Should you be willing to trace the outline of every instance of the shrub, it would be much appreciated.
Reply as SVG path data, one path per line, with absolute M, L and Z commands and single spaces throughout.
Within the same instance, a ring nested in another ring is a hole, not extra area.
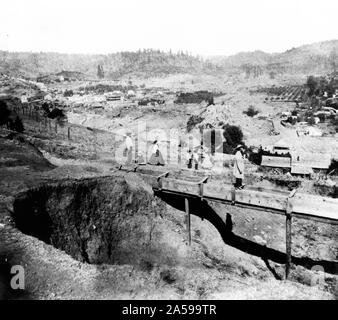
M 47 116 L 49 117 L 47 118 L 55 119 L 62 118 L 66 118 L 66 114 L 65 116 L 64 111 L 58 108 L 54 108 L 51 112 L 49 112 Z
M 177 276 L 175 272 L 170 269 L 165 269 L 160 272 L 160 276 L 163 281 L 169 284 L 170 284 L 174 283 L 177 279 Z
M 311 96 L 313 95 L 318 86 L 318 80 L 313 76 L 309 76 L 307 80 L 307 83 L 306 83 L 309 90 L 308 95 Z
M 223 147 L 224 152 L 229 153 L 233 153 L 235 148 L 238 144 L 243 144 L 242 140 L 243 138 L 243 133 L 239 126 L 232 125 L 227 124 L 223 126 L 223 130 L 224 130 L 223 134 L 226 141 L 224 142 Z
M 259 112 L 254 106 L 250 105 L 246 111 L 243 111 L 243 113 L 251 117 L 252 117 L 258 114 Z

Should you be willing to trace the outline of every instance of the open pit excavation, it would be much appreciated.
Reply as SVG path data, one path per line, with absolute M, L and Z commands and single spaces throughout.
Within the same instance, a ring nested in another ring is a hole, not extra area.
M 13 217 L 16 227 L 22 232 L 33 236 L 64 251 L 77 260 L 92 264 L 126 264 L 139 265 L 153 254 L 154 261 L 148 261 L 149 263 L 165 261 L 167 259 L 169 264 L 178 258 L 174 255 L 168 255 L 169 248 L 164 248 L 157 234 L 156 219 L 157 211 L 162 211 L 164 205 L 152 197 L 151 190 L 145 183 L 135 177 L 132 186 L 119 176 L 108 177 L 65 182 L 47 185 L 32 189 L 17 196 L 13 205 Z

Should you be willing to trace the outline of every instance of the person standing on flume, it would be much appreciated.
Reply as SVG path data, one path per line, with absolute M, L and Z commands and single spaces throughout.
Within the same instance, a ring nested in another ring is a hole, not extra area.
M 194 164 L 194 169 L 197 170 L 198 170 L 198 154 L 190 149 L 187 152 L 187 167 L 188 169 L 192 169 Z
M 125 152 L 125 156 L 127 156 L 127 159 L 126 164 L 131 164 L 132 160 L 133 140 L 132 142 L 131 134 L 129 131 L 126 135 L 125 144 L 126 145 Z
M 186 156 L 186 160 L 187 168 L 190 169 L 192 168 L 193 158 L 193 154 L 190 148 L 187 152 Z
M 240 144 L 235 148 L 235 153 L 234 162 L 233 173 L 236 180 L 234 185 L 236 189 L 243 189 L 244 187 L 243 183 L 244 173 L 244 146 Z

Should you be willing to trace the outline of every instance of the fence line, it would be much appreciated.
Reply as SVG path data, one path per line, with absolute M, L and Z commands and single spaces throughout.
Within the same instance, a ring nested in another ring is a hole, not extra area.
M 117 152 L 117 147 L 125 142 L 123 138 L 121 141 L 121 135 L 114 133 L 102 130 L 64 122 L 49 118 L 43 114 L 41 109 L 34 108 L 34 105 L 24 105 L 22 106 L 15 106 L 14 109 L 21 117 L 23 121 L 27 121 L 26 123 L 27 127 L 32 126 L 40 133 L 45 132 L 55 137 L 59 137 L 69 142 L 82 144 L 87 148 L 91 149 L 92 156 L 96 159 L 100 158 L 114 160 L 124 163 L 127 161 L 127 157 L 120 156 Z M 175 164 L 182 168 L 186 166 L 185 156 L 184 152 L 186 148 L 170 143 L 170 139 L 167 139 L 161 148 L 160 148 L 166 164 Z M 151 148 L 148 144 L 146 133 L 145 137 L 145 141 L 142 142 L 138 133 L 134 137 L 133 161 L 142 157 L 144 162 L 148 161 L 150 156 Z M 221 165 L 221 162 L 215 159 L 215 165 L 218 169 Z M 170 151 L 171 146 L 175 148 L 172 155 Z M 141 144 L 146 148 L 140 151 Z M 180 139 L 184 137 L 177 137 Z

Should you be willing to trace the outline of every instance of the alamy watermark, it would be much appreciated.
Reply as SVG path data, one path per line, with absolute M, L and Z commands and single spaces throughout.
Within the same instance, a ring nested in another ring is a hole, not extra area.
M 12 265 L 10 272 L 12 276 L 10 282 L 10 286 L 13 290 L 17 290 L 19 289 L 24 290 L 25 288 L 25 273 L 24 268 L 20 265 L 14 265 L 13 267 Z
M 7 267 L 10 267 L 6 264 L 4 265 L 0 265 L 0 299 L 4 293 L 10 289 L 11 290 L 24 290 L 25 288 L 25 270 L 23 266 L 19 265 L 14 265 L 9 268 Z
M 152 151 L 152 144 L 156 141 L 163 158 L 166 163 L 177 164 L 184 161 L 189 151 L 193 153 L 199 151 L 196 149 L 203 148 L 199 152 L 210 155 L 217 153 L 225 154 L 225 144 L 226 140 L 223 134 L 224 130 L 220 128 L 205 129 L 195 130 L 189 133 L 183 134 L 178 128 L 156 128 L 150 129 L 145 121 L 137 121 L 137 124 L 131 128 L 122 127 L 111 132 L 113 137 L 115 146 L 112 150 L 112 155 L 114 159 L 122 161 L 126 160 L 127 156 L 125 151 L 126 147 L 126 139 L 128 138 L 132 147 L 132 160 L 135 161 L 141 156 L 145 159 L 149 159 Z

